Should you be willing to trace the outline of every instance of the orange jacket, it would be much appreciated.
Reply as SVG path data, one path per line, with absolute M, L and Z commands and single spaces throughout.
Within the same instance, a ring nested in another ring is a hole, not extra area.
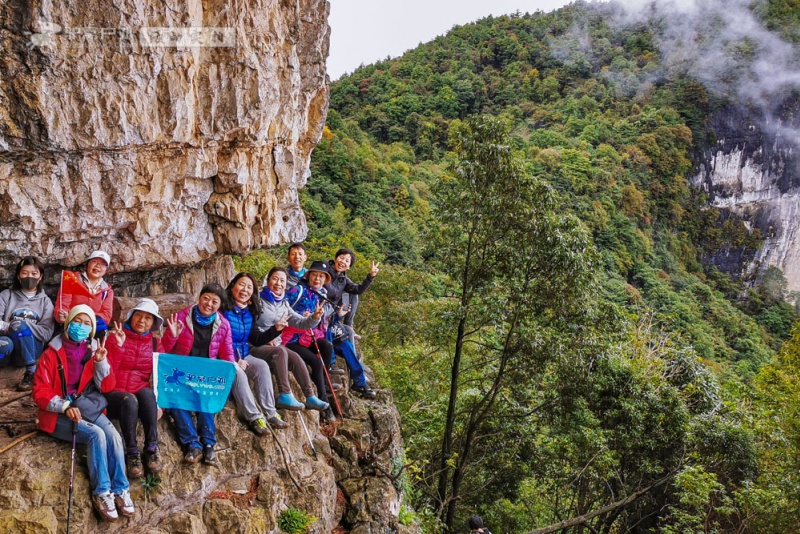
M 110 328 L 113 311 L 114 292 L 110 285 L 103 280 L 98 292 L 91 296 L 81 294 L 63 293 L 61 286 L 57 296 L 53 314 L 57 322 L 59 312 L 63 310 L 68 313 L 72 307 L 81 304 L 86 304 L 95 312 L 96 316 L 101 317 Z M 84 277 L 82 273 L 74 273 L 85 286 Z M 88 287 L 85 291 L 89 292 Z

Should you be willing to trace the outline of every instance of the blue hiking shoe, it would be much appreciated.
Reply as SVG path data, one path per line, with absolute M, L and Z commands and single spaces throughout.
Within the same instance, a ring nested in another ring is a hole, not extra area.
M 298 410 L 302 410 L 304 407 L 304 405 L 295 399 L 291 393 L 283 393 L 278 396 L 276 403 L 276 407 L 279 409 Z
M 322 401 L 315 396 L 309 396 L 306 398 L 305 405 L 306 409 L 310 409 L 320 411 L 324 411 L 329 407 L 329 403 Z

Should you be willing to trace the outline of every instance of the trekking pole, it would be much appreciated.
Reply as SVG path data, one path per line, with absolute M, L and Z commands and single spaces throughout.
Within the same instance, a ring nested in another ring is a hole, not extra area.
M 317 354 L 319 358 L 322 362 L 323 370 L 335 404 L 337 410 L 340 417 L 343 417 L 343 413 L 339 403 L 338 398 L 334 390 L 333 385 L 328 372 L 326 362 L 322 359 L 322 355 L 318 345 L 312 329 L 309 329 L 309 332 L 312 338 L 314 344 L 317 350 Z
M 301 421 L 303 427 L 314 456 L 315 460 L 318 460 L 317 452 L 313 444 L 311 437 L 304 419 L 301 413 L 298 412 L 298 416 Z
M 70 471 L 70 480 L 68 494 L 68 504 L 67 523 L 66 530 L 67 534 L 70 534 L 71 512 L 72 504 L 73 500 L 74 478 L 76 443 L 76 439 L 78 426 L 78 422 L 73 421 L 72 436 L 71 462 Z

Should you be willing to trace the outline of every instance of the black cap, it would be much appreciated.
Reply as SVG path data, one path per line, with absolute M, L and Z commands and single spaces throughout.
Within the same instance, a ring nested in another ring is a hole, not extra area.
M 321 261 L 314 261 L 305 273 L 305 277 L 308 278 L 309 273 L 315 271 L 324 273 L 326 276 L 326 284 L 331 281 L 332 277 L 328 263 Z

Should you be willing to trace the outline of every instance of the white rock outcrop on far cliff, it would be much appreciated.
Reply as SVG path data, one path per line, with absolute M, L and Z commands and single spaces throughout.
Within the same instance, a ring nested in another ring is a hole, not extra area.
M 780 268 L 786 276 L 789 291 L 800 291 L 800 166 L 800 134 L 794 123 L 792 109 L 799 108 L 797 102 L 787 101 L 780 112 L 784 120 L 770 119 L 753 110 L 729 109 L 716 112 L 713 128 L 718 138 L 717 144 L 706 151 L 705 160 L 692 180 L 693 185 L 709 193 L 713 206 L 725 209 L 742 218 L 752 228 L 760 229 L 765 242 L 750 265 L 744 266 L 746 272 L 753 275 L 771 265 Z
M 9 0 L 0 4 L 0 231 L 0 278 L 9 279 L 8 267 L 21 255 L 33 254 L 56 266 L 74 266 L 99 246 L 111 253 L 115 272 L 154 271 L 169 266 L 186 268 L 222 255 L 240 253 L 305 237 L 306 227 L 297 192 L 307 182 L 311 152 L 321 136 L 329 99 L 325 65 L 329 36 L 327 0 L 233 2 L 229 0 L 198 0 L 168 5 L 150 0 L 60 2 Z

